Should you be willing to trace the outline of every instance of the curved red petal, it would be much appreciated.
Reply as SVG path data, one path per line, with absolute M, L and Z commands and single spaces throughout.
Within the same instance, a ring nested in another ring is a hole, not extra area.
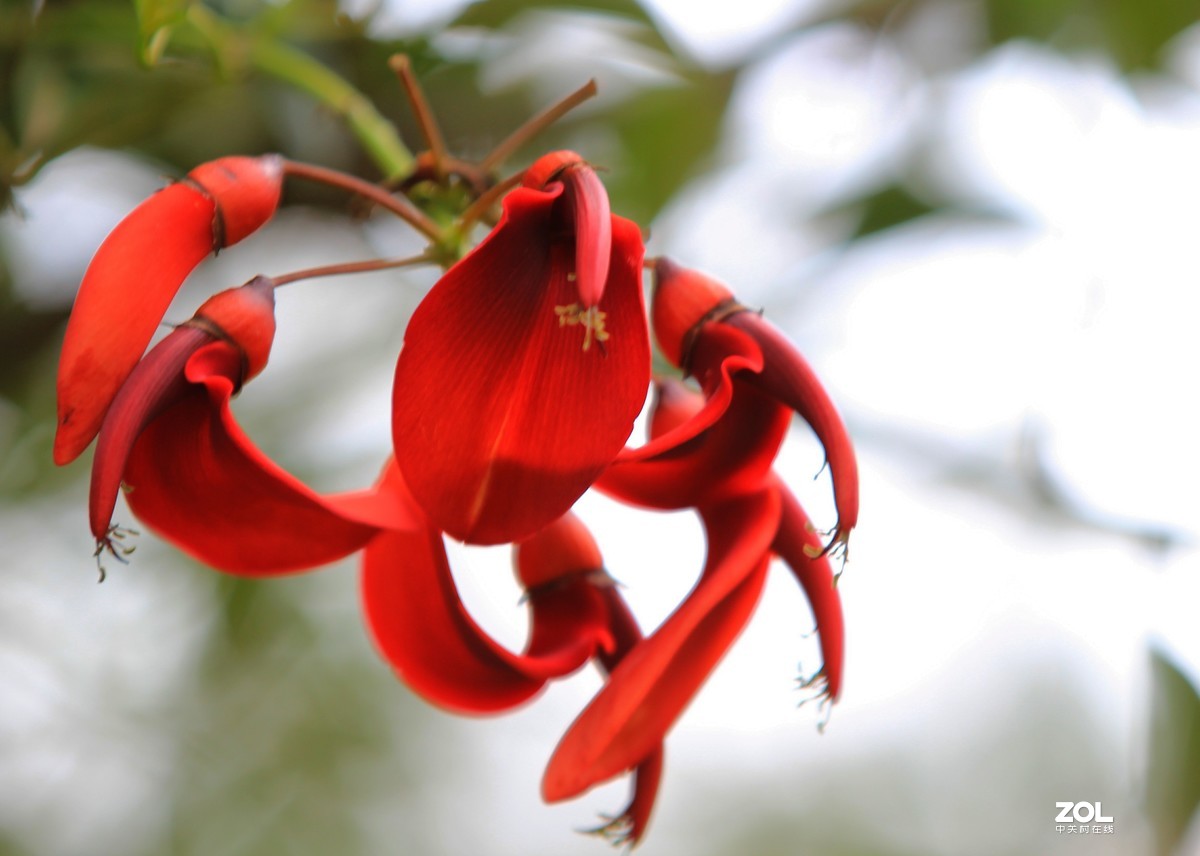
M 586 316 L 565 311 L 578 301 L 569 275 L 574 267 L 572 242 L 554 235 L 552 209 L 557 193 L 518 188 L 506 197 L 504 219 L 476 249 L 446 273 L 418 307 L 408 326 L 395 377 L 393 429 L 396 457 L 414 495 L 439 529 L 472 544 L 519 541 L 564 513 L 618 453 L 629 434 L 648 388 L 650 358 L 641 287 L 642 244 L 636 225 L 614 216 L 610 271 L 603 304 L 605 341 L 599 341 L 597 328 L 576 324 Z
M 566 187 L 566 195 L 572 206 L 576 250 L 575 255 L 576 287 L 579 299 L 585 309 L 598 305 L 603 297 L 608 277 L 612 237 L 612 217 L 607 193 L 599 178 L 589 165 L 583 164 L 564 170 L 561 179 Z
M 126 500 L 137 517 L 181 549 L 204 562 L 228 572 L 252 576 L 285 573 L 324 564 L 360 549 L 383 525 L 410 526 L 413 520 L 388 493 L 374 490 L 329 497 L 319 495 L 269 460 L 246 436 L 235 421 L 228 404 L 243 367 L 241 351 L 223 341 L 200 348 L 187 362 L 186 377 L 196 387 L 147 426 L 130 455 L 124 479 L 130 489 Z
M 809 601 L 817 627 L 823 661 L 822 671 L 825 683 L 825 691 L 829 698 L 836 701 L 840 694 L 844 665 L 844 618 L 836 581 L 828 556 L 823 552 L 821 539 L 814 531 L 806 514 L 794 496 L 782 483 L 777 481 L 777 489 L 781 498 L 781 516 L 779 528 L 772 549 L 789 567 L 803 589 Z
M 623 502 L 661 509 L 677 509 L 697 506 L 729 496 L 751 492 L 762 488 L 790 424 L 790 413 L 771 398 L 741 380 L 762 366 L 752 342 L 735 332 L 710 324 L 697 335 L 694 360 L 710 391 L 707 400 L 683 387 L 665 387 L 657 404 L 680 411 L 664 419 L 652 418 L 652 427 L 664 432 L 639 449 L 627 450 L 598 479 L 595 487 Z M 744 346 L 748 354 L 729 350 Z M 684 410 L 692 415 L 682 418 Z
M 703 517 L 709 537 L 708 557 L 700 582 L 661 627 L 632 650 L 615 669 L 606 684 L 568 730 L 552 756 L 543 779 L 543 796 L 551 801 L 569 798 L 638 764 L 655 749 L 736 638 L 754 610 L 765 579 L 771 541 L 779 524 L 779 497 L 769 490 L 703 509 Z
M 367 621 L 378 648 L 408 686 L 431 702 L 460 713 L 488 713 L 512 708 L 537 695 L 548 679 L 568 674 L 584 665 L 600 645 L 612 645 L 605 626 L 604 604 L 592 587 L 581 583 L 552 587 L 530 598 L 532 635 L 526 654 L 520 655 L 507 650 L 484 632 L 464 608 L 450 570 L 441 534 L 427 524 L 406 532 L 385 532 L 370 542 L 364 554 L 362 592 Z M 393 473 L 392 484 L 403 491 L 403 482 Z
M 193 354 L 203 346 L 215 341 L 213 336 L 200 329 L 183 326 L 176 329 L 154 347 L 134 369 L 115 397 L 106 414 L 99 433 L 93 461 L 89 495 L 89 515 L 91 530 L 98 543 L 107 542 L 113 513 L 131 451 L 146 426 L 166 408 L 188 393 L 190 388 L 184 375 L 184 367 Z
M 841 416 L 811 367 L 787 338 L 772 325 L 756 314 L 743 311 L 723 322 L 752 336 L 764 352 L 764 369 L 756 376 L 747 376 L 747 382 L 752 383 L 798 413 L 811 427 L 823 446 L 833 481 L 835 505 L 838 515 L 837 529 L 830 546 L 844 545 L 857 522 L 859 507 L 859 486 L 857 466 L 853 445 Z
M 623 811 L 608 823 L 595 831 L 617 844 L 635 846 L 645 834 L 660 786 L 664 763 L 664 746 L 661 740 L 633 769 L 632 797 Z M 608 606 L 610 627 L 617 643 L 613 651 L 600 653 L 599 660 L 609 675 L 619 664 L 644 639 L 632 613 L 618 589 L 609 587 L 601 592 Z
M 104 240 L 85 273 L 67 326 L 58 371 L 58 424 L 54 447 L 54 461 L 61 466 L 76 458 L 95 437 L 114 395 L 142 355 L 168 307 L 186 276 L 214 249 L 213 226 L 215 203 L 196 188 L 180 182 L 164 189 L 137 206 Z
M 65 335 L 58 373 L 58 422 L 53 458 L 59 466 L 74 460 L 94 438 L 115 393 L 143 353 L 184 279 L 211 252 L 238 242 L 268 221 L 278 206 L 282 185 L 282 160 L 277 156 L 224 158 L 198 166 L 185 181 L 171 185 L 140 204 L 108 234 L 89 265 L 79 289 Z

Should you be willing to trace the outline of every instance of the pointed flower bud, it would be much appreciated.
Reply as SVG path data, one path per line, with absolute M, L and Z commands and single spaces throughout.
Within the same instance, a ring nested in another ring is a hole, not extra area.
M 208 255 L 239 241 L 267 222 L 279 204 L 283 171 L 279 156 L 256 157 L 227 157 L 197 167 L 188 177 L 147 199 L 116 226 L 97 251 L 83 279 L 67 327 L 58 372 L 58 422 L 53 459 L 60 465 L 73 461 L 94 438 L 115 395 L 144 352 L 169 305 L 188 274 Z

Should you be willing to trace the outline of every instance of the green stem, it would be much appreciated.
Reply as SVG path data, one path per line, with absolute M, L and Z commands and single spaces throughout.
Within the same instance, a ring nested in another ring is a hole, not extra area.
M 253 67 L 303 91 L 344 119 L 386 179 L 401 179 L 412 173 L 416 160 L 400 138 L 394 125 L 377 110 L 370 100 L 343 78 L 306 53 L 274 39 L 244 35 L 201 4 L 191 4 L 188 13 L 189 20 L 211 45 L 220 62 L 227 60 L 231 51 L 246 50 L 245 56 Z

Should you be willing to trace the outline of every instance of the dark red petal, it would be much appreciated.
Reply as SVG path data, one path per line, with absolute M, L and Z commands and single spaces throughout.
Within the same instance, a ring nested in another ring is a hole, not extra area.
M 764 354 L 764 368 L 759 375 L 747 375 L 747 380 L 795 411 L 810 425 L 823 446 L 833 481 L 835 504 L 838 515 L 837 529 L 830 546 L 844 545 L 857 522 L 859 507 L 859 490 L 857 464 L 853 446 L 842 418 L 809 364 L 777 329 L 755 313 L 743 312 L 727 319 L 725 323 L 754 337 Z
M 648 755 L 639 761 L 633 771 L 632 796 L 625 809 L 610 822 L 595 830 L 619 845 L 635 846 L 644 835 L 655 803 L 662 776 L 664 761 L 664 747 L 661 740 Z M 610 626 L 616 642 L 614 651 L 601 653 L 599 658 L 606 672 L 610 674 L 643 638 L 635 618 L 617 588 L 611 587 L 601 591 L 608 607 Z
M 640 644 L 615 668 L 605 686 L 569 728 L 550 761 L 543 780 L 543 796 L 551 801 L 570 798 L 638 764 L 655 749 L 736 638 L 753 612 L 765 580 L 770 544 L 779 522 L 779 497 L 770 490 L 706 508 L 702 513 L 709 538 L 708 557 L 700 582 L 662 626 Z
M 795 496 L 779 481 L 778 488 L 782 503 L 780 526 L 771 549 L 786 562 L 801 585 L 809 601 L 817 627 L 823 660 L 822 672 L 824 677 L 826 694 L 835 702 L 840 694 L 844 664 L 844 620 L 840 598 L 828 556 L 822 552 L 822 540 L 813 530 L 809 520 Z
M 676 367 L 686 368 L 685 363 L 691 363 L 690 341 L 702 324 L 723 306 L 735 303 L 733 295 L 724 285 L 701 273 L 678 265 L 665 257 L 654 261 L 654 287 L 651 309 L 652 324 L 657 342 L 664 356 Z
M 761 365 L 744 354 L 726 354 L 726 347 L 744 344 L 742 335 L 711 324 L 696 339 L 697 364 L 713 366 L 704 373 L 713 389 L 707 400 L 681 386 L 664 388 L 657 405 L 691 413 L 690 419 L 676 416 L 651 420 L 663 433 L 641 449 L 624 452 L 598 479 L 595 487 L 627 503 L 665 509 L 692 507 L 762 488 L 790 423 L 790 412 L 768 396 L 746 384 L 742 378 Z
M 54 461 L 61 466 L 75 459 L 95 436 L 117 390 L 144 352 L 185 277 L 211 252 L 241 240 L 269 220 L 279 203 L 283 164 L 276 155 L 257 158 L 231 157 L 198 166 L 185 181 L 167 187 L 138 206 L 109 234 L 93 258 L 81 284 L 65 334 L 58 375 L 58 424 L 54 447 Z
M 214 248 L 212 227 L 215 208 L 213 201 L 191 185 L 181 183 L 167 187 L 138 206 L 107 237 L 92 260 L 82 282 L 66 330 L 58 373 L 58 424 L 53 458 L 60 466 L 76 458 L 93 439 L 116 392 L 141 357 L 182 281 Z
M 186 552 L 224 571 L 252 576 L 285 573 L 324 564 L 358 550 L 383 526 L 415 526 L 414 518 L 386 491 L 373 490 L 328 497 L 319 495 L 269 460 L 246 436 L 235 421 L 228 404 L 243 368 L 241 351 L 226 342 L 216 342 L 199 349 L 186 364 L 186 378 L 196 388 L 146 427 L 130 456 L 124 478 L 130 489 L 127 500 L 132 510 L 144 522 Z
M 583 666 L 600 646 L 612 646 L 611 638 L 606 629 L 604 603 L 589 584 L 571 584 L 550 588 L 530 599 L 532 636 L 526 655 L 514 654 L 496 642 L 475 623 L 461 601 L 448 564 L 441 534 L 427 524 L 409 532 L 384 532 L 369 544 L 364 555 L 362 591 L 367 621 L 379 650 L 412 689 L 430 701 L 457 712 L 488 713 L 515 707 L 537 694 L 548 679 L 568 674 Z M 403 482 L 393 473 L 388 480 L 403 491 Z
M 504 219 L 476 249 L 446 273 L 419 306 L 409 324 L 397 368 L 394 393 L 393 435 L 397 460 L 415 497 L 437 526 L 456 538 L 477 544 L 519 541 L 564 513 L 622 448 L 645 396 L 649 377 L 649 344 L 642 303 L 640 234 L 633 223 L 614 217 L 609 279 L 601 308 L 608 339 L 583 348 L 592 332 L 570 322 L 569 305 L 578 307 L 576 291 L 568 276 L 574 268 L 573 245 L 552 235 L 555 193 L 519 188 L 506 197 Z
M 575 261 L 576 287 L 579 299 L 584 308 L 597 306 L 603 296 L 607 281 L 610 261 L 612 236 L 612 217 L 606 190 L 590 166 L 583 164 L 565 170 L 561 179 L 566 187 L 566 197 L 571 202 L 576 246 Z
M 203 346 L 216 341 L 208 332 L 192 327 L 179 327 L 154 347 L 134 369 L 115 397 L 106 414 L 99 433 L 93 463 L 89 497 L 89 514 L 91 530 L 98 543 L 107 543 L 113 513 L 129 457 L 136 442 L 147 425 L 164 410 L 189 392 L 190 387 L 184 375 L 184 367 L 193 354 Z

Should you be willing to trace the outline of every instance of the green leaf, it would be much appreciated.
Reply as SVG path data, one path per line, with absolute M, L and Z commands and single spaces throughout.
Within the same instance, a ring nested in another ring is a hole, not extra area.
M 990 36 L 994 43 L 1023 38 L 1049 42 L 1064 48 L 1085 47 L 1106 49 L 1125 71 L 1156 68 L 1163 60 L 1163 48 L 1173 38 L 1196 22 L 1200 8 L 1194 0 L 1142 0 L 1134 4 L 1127 0 L 990 0 L 986 6 Z
M 646 90 L 621 105 L 605 122 L 618 135 L 623 152 L 623 160 L 605 180 L 622 215 L 647 224 L 686 182 L 697 175 L 707 163 L 719 138 L 724 117 L 738 72 L 736 68 L 713 73 L 693 72 L 680 85 Z
M 1191 680 L 1161 651 L 1151 651 L 1152 686 L 1149 763 L 1146 784 L 1147 812 L 1153 823 L 1157 834 L 1159 854 L 1174 853 L 1200 802 L 1200 696 Z
M 168 44 L 172 27 L 185 19 L 189 0 L 134 0 L 138 20 L 140 60 L 148 67 L 156 65 Z
M 853 237 L 857 239 L 910 221 L 939 210 L 938 207 L 916 196 L 901 184 L 892 184 L 875 191 L 866 197 L 858 199 L 849 205 L 840 207 L 841 212 L 848 208 L 856 210 L 860 218 Z

